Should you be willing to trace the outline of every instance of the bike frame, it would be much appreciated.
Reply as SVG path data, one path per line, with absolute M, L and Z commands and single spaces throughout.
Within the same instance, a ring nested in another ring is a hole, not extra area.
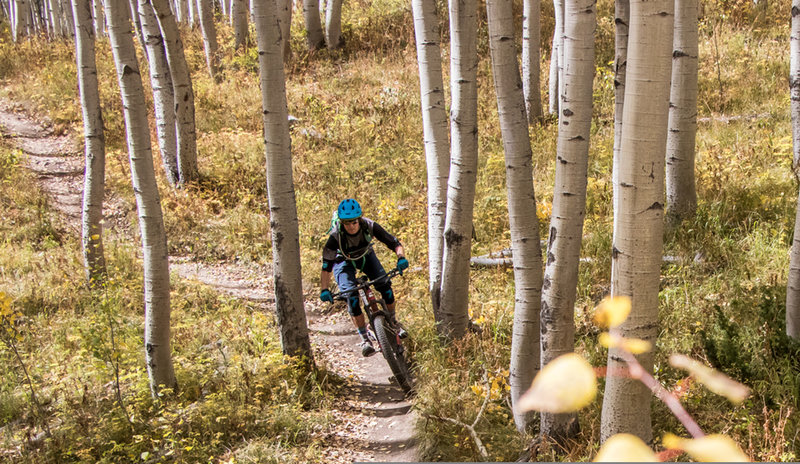
M 376 297 L 372 287 L 376 283 L 382 282 L 400 274 L 399 269 L 395 268 L 385 275 L 369 281 L 367 280 L 366 276 L 361 276 L 357 278 L 358 285 L 350 290 L 333 294 L 332 297 L 346 300 L 349 295 L 356 291 L 359 298 L 362 308 L 368 318 L 371 328 L 373 328 L 373 322 L 375 317 L 379 315 L 386 315 L 382 308 L 381 302 L 385 305 L 385 301 L 381 298 Z

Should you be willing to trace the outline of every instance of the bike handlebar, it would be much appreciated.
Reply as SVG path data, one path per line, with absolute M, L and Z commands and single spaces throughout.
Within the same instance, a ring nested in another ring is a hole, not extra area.
M 396 267 L 390 271 L 386 274 L 377 278 L 363 283 L 351 289 L 346 291 L 342 291 L 332 294 L 332 298 L 339 300 L 346 300 L 347 297 L 341 295 L 347 295 L 357 291 L 368 287 L 374 284 L 391 278 L 397 275 L 402 275 L 400 270 Z

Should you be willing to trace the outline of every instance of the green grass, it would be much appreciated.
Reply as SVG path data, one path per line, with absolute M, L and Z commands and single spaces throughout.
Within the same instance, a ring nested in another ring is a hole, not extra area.
M 140 266 L 134 244 L 109 242 L 107 252 L 114 277 L 106 295 L 83 290 L 78 240 L 64 228 L 38 192 L 10 187 L 31 181 L 19 167 L 19 154 L 5 148 L 0 157 L 1 262 L 0 284 L 25 316 L 22 349 L 47 409 L 62 425 L 54 442 L 24 455 L 24 459 L 128 461 L 156 449 L 178 460 L 234 459 L 245 462 L 317 461 L 321 454 L 313 430 L 330 422 L 324 411 L 335 389 L 328 378 L 303 376 L 280 360 L 274 320 L 259 310 L 215 295 L 207 289 L 175 283 L 173 292 L 174 350 L 181 391 L 177 403 L 161 410 L 152 405 L 142 370 Z M 788 111 L 788 1 L 770 2 L 765 9 L 743 0 L 709 2 L 701 22 L 699 116 L 744 115 L 755 119 L 702 122 L 697 133 L 698 215 L 665 235 L 665 253 L 679 260 L 663 264 L 656 376 L 670 389 L 685 379 L 665 361 L 673 351 L 693 355 L 754 388 L 754 395 L 736 408 L 693 384 L 682 399 L 706 432 L 730 433 L 755 460 L 796 460 L 800 446 L 796 441 L 798 399 L 798 345 L 783 335 L 784 297 L 797 187 L 791 172 L 791 138 Z M 401 238 L 413 266 L 427 267 L 425 168 L 411 13 L 404 2 L 377 0 L 344 7 L 344 50 L 306 52 L 301 13 L 293 16 L 292 59 L 287 68 L 288 112 L 298 118 L 291 131 L 303 274 L 309 299 L 316 296 L 321 248 L 332 210 L 342 197 L 357 197 L 367 212 Z M 200 33 L 188 30 L 185 39 L 196 94 L 201 182 L 182 191 L 171 191 L 157 167 L 171 252 L 210 261 L 241 260 L 263 263 L 271 260 L 256 49 L 233 51 L 230 27 L 219 27 L 225 80 L 217 85 L 206 75 Z M 397 281 L 400 315 L 412 332 L 420 389 L 415 403 L 421 413 L 472 422 L 482 401 L 477 389 L 485 372 L 504 386 L 509 354 L 514 299 L 513 274 L 509 269 L 472 270 L 470 308 L 474 319 L 483 319 L 483 332 L 444 347 L 435 336 L 424 270 Z M 611 165 L 613 138 L 613 1 L 598 4 L 597 57 L 585 235 L 580 270 L 576 316 L 576 349 L 597 366 L 606 362 L 589 313 L 609 291 L 612 220 Z M 4 31 L 0 45 L 1 95 L 23 102 L 30 112 L 48 116 L 57 129 L 80 134 L 72 46 L 35 40 L 13 46 Z M 479 171 L 475 206 L 475 254 L 509 247 L 503 155 L 485 38 L 481 37 L 479 71 Z M 98 42 L 99 75 L 109 149 L 108 186 L 133 209 L 119 99 L 107 42 Z M 478 455 L 464 429 L 433 419 L 420 419 L 418 430 L 423 460 L 478 460 Z M 517 435 L 503 394 L 493 401 L 476 428 L 494 460 L 514 460 L 529 441 Z M 555 124 L 530 129 L 542 238 L 546 237 L 554 173 Z M 0 419 L 4 425 L 32 422 L 25 382 L 8 350 L 1 350 Z M 600 398 L 581 414 L 582 436 L 565 450 L 542 448 L 540 460 L 586 460 L 598 450 Z M 117 329 L 124 396 L 137 428 L 131 431 L 111 390 L 112 374 L 107 361 L 109 316 Z M 663 406 L 654 408 L 655 435 L 683 430 Z M 553 15 L 543 17 L 543 50 L 549 51 Z M 2 447 L 21 442 L 25 426 L 16 424 Z M 227 367 L 217 348 L 219 341 L 227 350 Z M 547 77 L 548 53 L 542 59 L 542 75 Z M 34 358 L 33 347 L 47 347 Z

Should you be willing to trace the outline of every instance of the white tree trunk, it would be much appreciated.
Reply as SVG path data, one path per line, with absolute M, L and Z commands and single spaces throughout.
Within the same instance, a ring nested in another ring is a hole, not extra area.
M 176 6 L 174 14 L 178 23 L 188 24 L 189 8 L 189 2 L 186 0 L 176 0 Z
M 162 34 L 173 85 L 174 97 L 174 108 L 177 127 L 178 167 L 181 184 L 197 181 L 198 177 L 194 96 L 190 72 L 186 60 L 178 26 L 166 0 L 150 0 L 157 17 Z
M 697 200 L 695 176 L 695 149 L 697 125 L 698 65 L 698 26 L 699 0 L 675 0 L 675 10 L 674 43 L 672 77 L 666 159 L 666 186 L 667 198 L 666 213 L 669 224 L 674 225 L 693 216 L 697 207 Z
M 293 5 L 293 0 L 277 0 L 276 3 L 277 11 L 277 15 L 280 25 L 280 38 L 284 62 L 286 62 L 291 58 L 290 37 L 290 33 Z
M 105 35 L 106 27 L 103 8 L 102 4 L 102 0 L 92 0 L 95 35 L 98 37 L 104 37 Z
M 85 170 L 82 209 L 82 237 L 84 264 L 88 285 L 93 286 L 104 281 L 106 270 L 103 245 L 103 213 L 105 154 L 105 145 L 102 114 L 99 95 L 95 53 L 94 27 L 92 20 L 90 0 L 73 0 L 73 5 L 76 28 L 75 35 L 77 74 L 82 108 L 85 150 Z
M 153 96 L 156 124 L 163 169 L 170 185 L 175 186 L 179 184 L 180 178 L 177 159 L 177 142 L 176 123 L 174 107 L 175 102 L 173 85 L 168 63 L 162 35 L 153 9 L 150 0 L 139 0 L 139 13 L 149 62 L 151 85 L 153 92 Z
M 65 21 L 65 25 L 62 29 L 65 37 L 72 37 L 74 33 L 75 29 L 75 24 L 71 6 L 67 0 L 57 0 L 63 3 L 61 7 Z
M 128 0 L 129 12 L 129 16 L 133 24 L 133 28 L 140 45 L 141 46 L 147 60 L 146 51 L 144 38 L 138 13 L 138 0 Z
M 45 5 L 47 9 L 48 25 L 47 29 L 49 32 L 51 38 L 59 37 L 63 37 L 61 14 L 60 13 L 60 5 L 58 0 L 45 0 Z
M 170 339 L 170 303 L 168 253 L 161 206 L 153 164 L 147 114 L 141 78 L 132 38 L 129 11 L 126 0 L 106 0 L 105 4 L 109 25 L 109 34 L 119 82 L 127 131 L 127 143 L 129 152 L 134 193 L 136 197 L 144 260 L 145 325 L 144 337 L 146 359 L 152 395 L 156 398 L 161 387 L 177 388 L 171 356 Z
M 216 28 L 214 22 L 214 9 L 211 0 L 198 0 L 198 4 L 201 30 L 203 38 L 206 61 L 208 70 L 211 77 L 216 81 L 219 79 L 218 70 L 219 72 L 219 57 Z
M 262 97 L 267 169 L 267 182 L 270 212 L 276 304 L 276 310 L 283 352 L 291 356 L 304 356 L 313 361 L 304 308 L 300 262 L 299 231 L 293 180 L 288 115 L 282 55 L 280 44 L 280 24 L 273 0 L 254 0 L 254 22 L 256 26 L 259 55 L 260 81 Z
M 800 194 L 797 203 L 793 238 L 790 256 L 790 261 L 787 285 L 786 308 L 786 334 L 790 337 L 796 339 L 800 338 Z M 793 5 L 797 0 L 793 0 Z
M 628 42 L 630 15 L 630 0 L 615 0 L 615 56 L 614 69 L 615 73 L 614 88 L 615 98 L 613 158 L 612 166 L 613 210 L 618 211 L 617 201 L 619 196 L 618 186 L 619 182 L 618 177 L 619 155 L 623 125 L 623 113 L 625 93 L 625 87 L 627 68 Z
M 514 258 L 515 302 L 510 365 L 510 382 L 512 406 L 516 404 L 520 397 L 529 387 L 539 369 L 539 317 L 542 283 L 542 259 L 532 171 L 532 155 L 528 129 L 528 121 L 514 38 L 514 22 L 512 10 L 512 0 L 487 0 L 487 10 L 490 50 L 506 164 L 506 180 L 512 249 Z M 523 433 L 531 428 L 535 416 L 531 413 L 520 413 L 514 408 L 514 419 L 518 430 Z
M 414 20 L 416 45 L 420 82 L 420 90 L 427 173 L 428 203 L 429 283 L 435 321 L 440 322 L 439 310 L 444 240 L 444 229 L 446 209 L 450 148 L 442 69 L 439 23 L 435 0 L 412 0 L 412 9 Z
M 197 0 L 187 0 L 188 12 L 188 22 L 189 26 L 193 28 L 196 24 L 197 14 Z
M 790 73 L 789 82 L 790 86 L 791 112 L 793 143 L 793 166 L 796 176 L 800 179 L 800 132 L 800 0 L 792 0 L 791 17 L 790 58 Z M 794 236 L 791 249 L 786 301 L 786 334 L 795 339 L 800 338 L 800 193 L 798 199 L 794 232 Z
M 468 325 L 469 279 L 469 261 L 471 250 L 472 225 L 478 157 L 477 90 L 477 8 L 475 0 L 449 0 L 451 48 L 451 164 L 448 185 L 446 218 L 445 223 L 441 302 L 440 313 L 443 321 L 439 326 L 440 332 L 449 339 L 462 338 Z
M 326 11 L 325 34 L 325 39 L 329 49 L 335 49 L 340 48 L 343 44 L 341 36 L 341 24 L 342 0 L 327 0 Z
M 27 0 L 15 0 L 15 11 L 14 20 L 12 26 L 12 37 L 15 42 L 21 41 L 23 37 L 25 37 L 27 33 L 27 29 L 29 10 L 29 4 Z
M 316 50 L 321 48 L 324 44 L 325 39 L 322 27 L 320 13 L 319 0 L 303 0 L 303 8 L 304 20 L 307 33 L 307 43 L 310 50 Z
M 545 366 L 558 357 L 574 351 L 574 308 L 577 292 L 578 269 L 585 213 L 589 144 L 592 115 L 592 88 L 594 73 L 594 33 L 596 26 L 595 0 L 565 0 L 564 70 L 560 109 L 552 216 L 550 226 L 541 310 L 542 346 L 541 366 Z M 577 413 L 557 414 L 541 413 L 541 434 L 562 442 L 578 434 Z
M 248 16 L 248 6 L 246 0 L 232 0 L 231 9 L 231 20 L 234 31 L 234 43 L 236 49 L 243 46 L 247 43 L 249 31 Z
M 619 175 L 617 210 L 613 213 L 615 222 L 612 253 L 612 296 L 630 296 L 632 305 L 631 315 L 619 329 L 620 335 L 631 338 L 640 338 L 655 343 L 658 332 L 658 314 L 664 207 L 664 166 L 668 117 L 673 35 L 673 0 L 635 0 L 631 2 L 629 56 L 621 148 L 618 167 Z M 616 349 L 609 349 L 608 372 L 602 410 L 601 437 L 603 441 L 617 433 L 632 433 L 647 443 L 652 439 L 650 408 L 652 394 L 639 380 L 612 374 L 626 366 Z M 644 369 L 652 373 L 654 354 L 649 353 L 637 356 Z
M 526 111 L 530 124 L 537 124 L 543 121 L 543 110 L 540 89 L 540 44 L 541 40 L 540 13 L 541 0 L 523 0 L 523 9 L 522 60 L 522 81 L 524 97 L 526 105 Z
M 560 94 L 561 78 L 562 74 L 561 70 L 563 66 L 563 45 L 564 23 L 564 0 L 553 0 L 555 21 L 554 29 L 554 33 L 551 50 L 551 55 L 549 75 L 549 113 L 558 115 L 559 111 L 559 103 L 558 98 Z

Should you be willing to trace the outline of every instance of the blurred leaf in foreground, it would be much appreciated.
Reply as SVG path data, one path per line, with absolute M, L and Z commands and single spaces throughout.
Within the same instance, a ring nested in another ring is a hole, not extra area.
M 594 462 L 658 462 L 655 452 L 651 449 L 639 438 L 630 434 L 623 433 L 614 435 L 607 440 L 601 447 L 594 459 Z
M 593 318 L 594 322 L 599 326 L 605 328 L 614 328 L 622 324 L 627 318 L 631 310 L 631 305 L 630 298 L 623 296 L 618 297 L 608 297 L 602 300 L 596 309 Z
M 600 344 L 608 348 L 619 348 L 627 351 L 633 354 L 640 354 L 648 352 L 652 350 L 652 344 L 648 341 L 635 338 L 625 338 L 604 332 L 599 335 L 598 340 Z
M 681 438 L 669 433 L 664 435 L 663 442 L 665 447 L 671 449 L 682 449 L 694 459 L 703 462 L 750 462 L 749 458 L 744 454 L 736 443 L 728 436 L 717 434 L 709 435 L 701 438 L 693 439 Z
M 687 371 L 710 390 L 715 393 L 724 396 L 734 403 L 740 403 L 750 394 L 750 389 L 722 373 L 704 365 L 688 356 L 677 354 L 670 355 L 670 364 L 674 367 L 683 369 Z
M 552 413 L 565 413 L 579 410 L 592 402 L 596 395 L 597 389 L 596 376 L 592 366 L 578 354 L 568 353 L 557 358 L 545 366 L 535 378 L 530 389 L 520 397 L 517 407 L 522 411 L 528 411 L 533 410 Z

